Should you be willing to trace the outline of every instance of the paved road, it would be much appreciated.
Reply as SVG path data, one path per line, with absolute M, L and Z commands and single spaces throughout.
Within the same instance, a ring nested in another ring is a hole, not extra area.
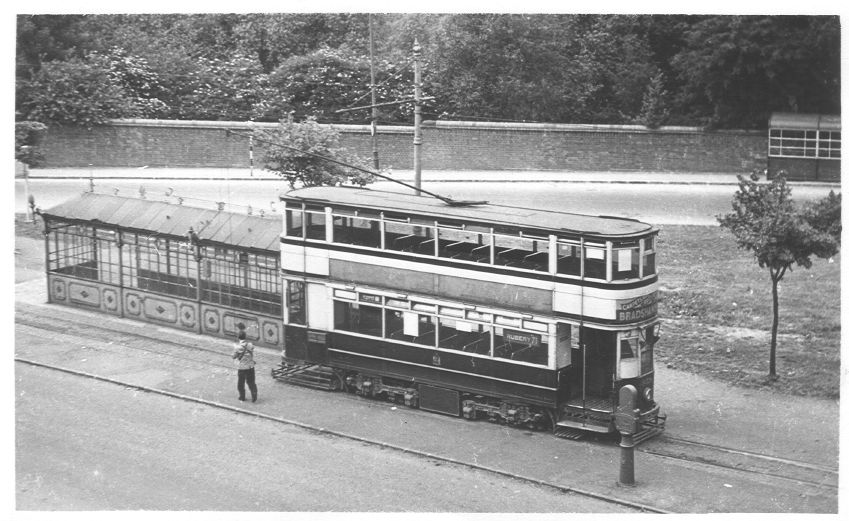
M 315 434 L 299 428 L 225 410 L 23 364 L 16 365 L 16 494 L 18 510 L 161 510 L 291 512 L 625 512 L 625 508 L 492 474 L 434 461 L 347 440 Z
M 518 206 L 531 206 L 584 214 L 611 215 L 633 218 L 660 225 L 669 224 L 716 225 L 716 215 L 731 211 L 730 202 L 737 185 L 724 183 L 708 184 L 676 184 L 659 182 L 629 183 L 556 182 L 545 180 L 530 182 L 511 182 L 496 179 L 487 181 L 425 182 L 421 188 L 458 199 L 487 201 Z M 250 207 L 257 211 L 271 212 L 279 206 L 277 196 L 289 189 L 288 184 L 280 180 L 256 179 L 205 180 L 199 179 L 94 179 L 97 191 L 137 197 L 142 186 L 148 198 L 162 200 L 170 189 L 174 196 L 185 197 L 188 205 L 192 198 Z M 40 208 L 47 209 L 89 188 L 88 179 L 34 179 L 29 181 L 29 189 Z M 825 196 L 833 186 L 803 186 L 793 187 L 794 198 L 800 202 Z M 20 213 L 26 211 L 26 200 L 23 180 L 16 181 L 15 210 Z M 408 191 L 403 186 L 387 182 L 371 184 L 371 188 L 394 191 Z

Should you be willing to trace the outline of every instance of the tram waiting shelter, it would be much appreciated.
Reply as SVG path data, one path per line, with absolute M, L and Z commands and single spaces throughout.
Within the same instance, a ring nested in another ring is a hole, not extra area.
M 841 123 L 839 115 L 798 114 L 794 113 L 773 113 L 769 122 L 769 131 L 768 170 L 770 177 L 783 170 L 788 180 L 803 181 L 839 181 L 841 160 Z
M 282 349 L 283 317 L 279 271 L 281 216 L 275 213 L 252 215 L 224 211 L 224 203 L 211 204 L 211 209 L 149 199 L 87 192 L 41 213 L 44 223 L 47 282 L 49 302 L 226 338 L 233 338 L 243 329 L 248 339 L 259 345 Z

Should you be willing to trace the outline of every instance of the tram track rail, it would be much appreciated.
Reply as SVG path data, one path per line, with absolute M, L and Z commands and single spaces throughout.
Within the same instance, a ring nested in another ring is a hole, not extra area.
M 829 466 L 739 449 L 672 436 L 665 435 L 646 446 L 638 447 L 638 451 L 655 456 L 673 460 L 684 461 L 785 480 L 816 487 L 824 487 L 836 491 L 838 487 L 838 468 Z

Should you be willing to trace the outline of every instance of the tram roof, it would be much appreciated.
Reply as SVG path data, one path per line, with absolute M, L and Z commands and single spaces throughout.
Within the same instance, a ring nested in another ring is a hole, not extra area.
M 314 202 L 354 208 L 398 213 L 471 222 L 543 230 L 557 233 L 608 236 L 629 236 L 647 233 L 653 230 L 652 225 L 628 218 L 604 216 L 595 216 L 516 206 L 493 204 L 450 205 L 443 201 L 433 197 L 352 187 L 311 187 L 288 191 L 283 197 L 300 199 L 306 202 Z
M 279 237 L 282 226 L 276 219 L 194 207 L 158 201 L 89 192 L 85 192 L 78 196 L 41 213 L 48 217 L 90 223 L 98 223 L 117 227 L 128 230 L 143 231 L 164 235 L 185 237 L 190 227 L 196 232 L 200 240 L 213 242 L 247 249 L 279 251 Z

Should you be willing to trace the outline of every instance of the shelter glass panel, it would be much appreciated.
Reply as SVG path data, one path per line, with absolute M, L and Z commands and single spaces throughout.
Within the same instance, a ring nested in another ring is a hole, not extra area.
M 201 272 L 201 300 L 205 302 L 277 316 L 282 314 L 281 292 L 279 287 L 277 257 L 218 247 L 204 247 L 202 251 L 203 261 L 203 268 Z

